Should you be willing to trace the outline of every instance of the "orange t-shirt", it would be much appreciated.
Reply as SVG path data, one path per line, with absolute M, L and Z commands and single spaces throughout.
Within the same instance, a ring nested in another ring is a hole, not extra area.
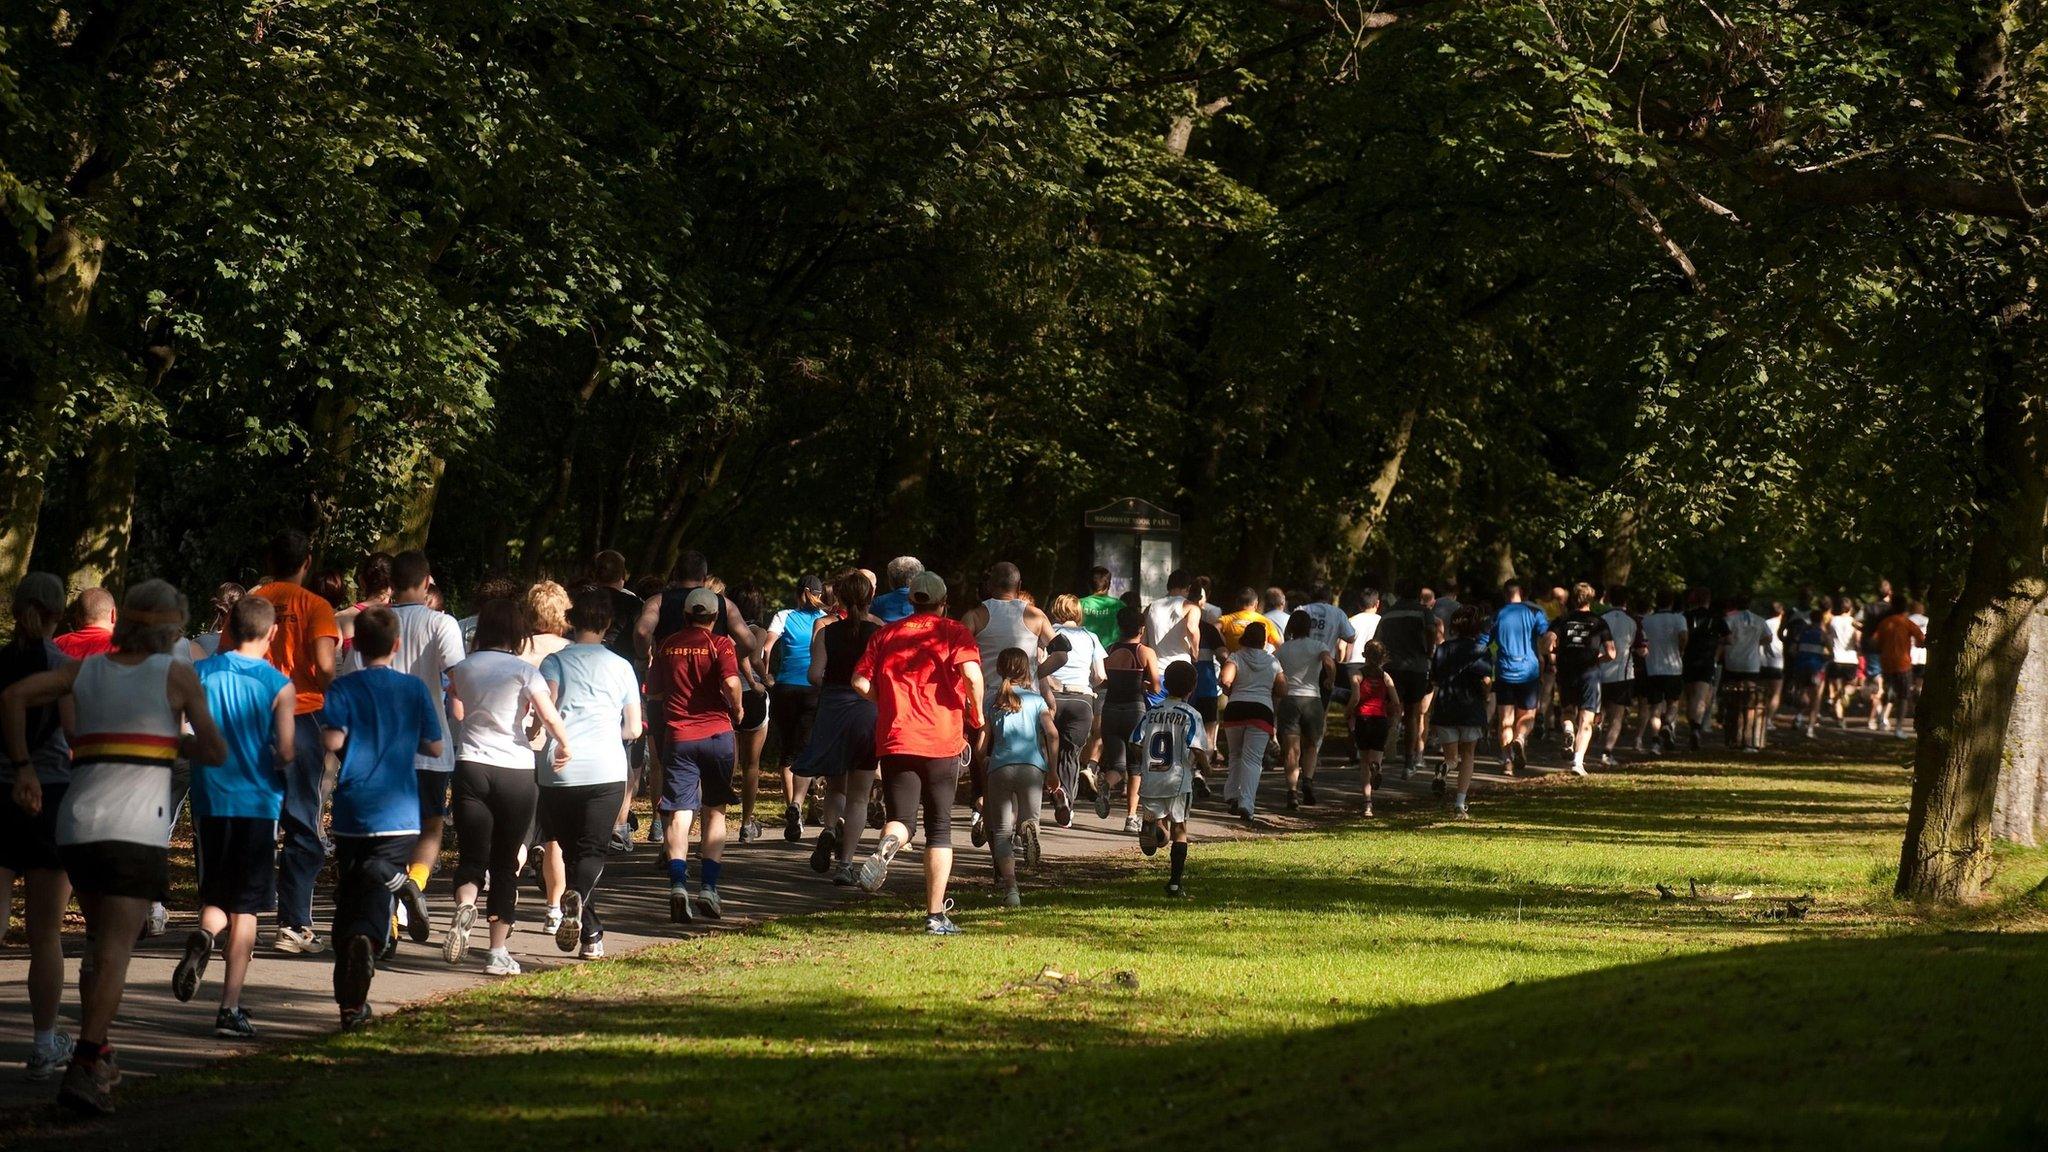
M 1898 675 L 1912 670 L 1912 650 L 1916 643 L 1925 643 L 1925 636 L 1921 628 L 1904 612 L 1896 612 L 1887 616 L 1878 624 L 1875 635 L 1879 649 L 1881 671 Z
M 326 600 L 298 585 L 283 581 L 274 581 L 258 587 L 250 593 L 270 601 L 275 608 L 277 629 L 268 653 L 269 662 L 291 679 L 297 691 L 296 715 L 305 715 L 319 710 L 324 701 L 324 691 L 314 686 L 317 669 L 313 656 L 315 641 L 324 638 L 338 643 L 340 637 L 333 608 Z

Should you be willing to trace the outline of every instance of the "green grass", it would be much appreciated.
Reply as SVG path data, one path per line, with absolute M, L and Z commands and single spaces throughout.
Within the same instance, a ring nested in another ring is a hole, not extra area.
M 154 1129 L 189 1133 L 189 1147 L 289 1133 L 295 1146 L 838 1148 L 1373 1146 L 1404 1148 L 2037 1147 L 2048 1142 L 2048 1051 L 2038 1031 L 2048 1012 L 2047 923 L 2021 893 L 2048 871 L 2043 853 L 2008 855 L 1999 904 L 1934 923 L 1887 896 L 1905 801 L 1905 775 L 1893 766 L 1816 759 L 1730 765 L 1693 763 L 1480 796 L 1468 825 L 1419 810 L 1368 826 L 1194 848 L 1187 905 L 1163 898 L 1164 858 L 1069 870 L 1005 915 L 977 885 L 962 899 L 965 936 L 941 942 L 914 934 L 912 910 L 888 901 L 487 988 L 387 1020 L 366 1032 L 169 1081 L 132 1098 L 143 1110 L 218 1088 L 202 1122 Z M 1130 970 L 1135 991 L 1101 980 L 1057 993 L 1016 987 L 1046 966 L 1084 976 Z M 1749 902 L 1660 901 L 1652 886 L 1690 877 Z M 1813 895 L 1806 921 L 1765 919 L 1766 896 Z

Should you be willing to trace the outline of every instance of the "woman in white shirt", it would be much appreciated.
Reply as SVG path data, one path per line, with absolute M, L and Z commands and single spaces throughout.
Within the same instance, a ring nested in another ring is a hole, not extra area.
M 525 599 L 528 633 L 519 650 L 519 657 L 538 670 L 546 659 L 570 646 L 567 615 L 571 601 L 565 589 L 553 580 L 541 580 L 528 589 Z M 561 847 L 551 839 L 542 844 L 540 873 L 547 904 L 545 933 L 554 934 L 562 924 L 561 902 L 566 885 L 564 860 Z M 529 728 L 529 746 L 533 749 L 536 771 L 545 767 L 547 740 L 536 723 Z M 537 825 L 530 834 L 538 835 L 540 830 Z M 523 853 L 520 863 L 523 872 L 525 861 Z
M 1048 651 L 1066 651 L 1067 659 L 1040 685 L 1047 701 L 1053 704 L 1054 723 L 1060 737 L 1054 780 L 1056 789 L 1053 796 L 1056 823 L 1061 827 L 1071 826 L 1071 806 L 1077 791 L 1082 756 L 1092 738 L 1099 714 L 1098 688 L 1106 678 L 1104 663 L 1106 652 L 1098 637 L 1082 625 L 1083 614 L 1078 596 L 1064 593 L 1054 598 L 1048 614 L 1055 631 Z
M 1225 792 L 1230 812 L 1249 824 L 1253 820 L 1256 792 L 1263 765 L 1263 755 L 1273 736 L 1275 724 L 1274 700 L 1276 690 L 1284 691 L 1287 681 L 1274 655 L 1266 650 L 1268 623 L 1262 620 L 1248 624 L 1241 635 L 1239 651 L 1231 654 L 1221 673 L 1221 683 L 1229 697 L 1222 715 L 1222 727 L 1230 760 Z
M 1334 681 L 1335 661 L 1328 645 L 1314 636 L 1314 619 L 1306 608 L 1292 613 L 1286 626 L 1286 639 L 1274 654 L 1287 688 L 1276 702 L 1276 729 L 1280 740 L 1288 790 L 1286 808 L 1292 812 L 1300 804 L 1314 806 L 1317 802 L 1313 789 L 1314 774 L 1326 724 L 1326 705 L 1323 688 Z

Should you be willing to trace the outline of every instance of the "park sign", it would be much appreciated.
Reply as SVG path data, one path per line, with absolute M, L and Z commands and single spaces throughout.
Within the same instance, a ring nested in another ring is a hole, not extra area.
M 1181 516 L 1142 499 L 1126 497 L 1084 513 L 1082 526 L 1089 542 L 1084 552 L 1091 564 L 1111 571 L 1111 593 L 1120 596 L 1135 587 L 1144 603 L 1165 596 L 1167 577 L 1181 562 Z

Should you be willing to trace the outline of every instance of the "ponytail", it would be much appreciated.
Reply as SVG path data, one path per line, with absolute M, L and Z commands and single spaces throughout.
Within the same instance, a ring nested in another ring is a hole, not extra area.
M 1022 708 L 1018 685 L 1029 685 L 1031 668 L 1029 657 L 1021 648 L 1006 648 L 998 655 L 997 672 L 1001 680 L 997 696 L 997 705 L 1000 711 L 1009 714 L 1019 713 Z

